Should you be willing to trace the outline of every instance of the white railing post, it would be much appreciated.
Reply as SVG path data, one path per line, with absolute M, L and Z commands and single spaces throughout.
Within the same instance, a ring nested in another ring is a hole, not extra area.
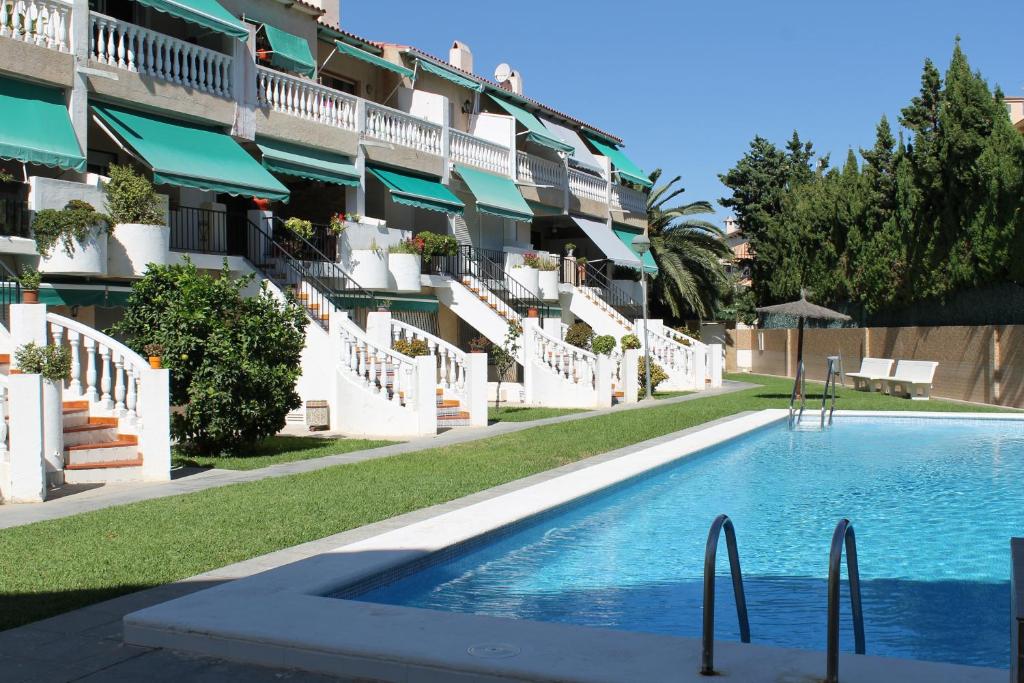
M 413 363 L 412 371 L 414 376 L 412 385 L 415 389 L 414 396 L 416 416 L 419 427 L 418 431 L 422 434 L 436 434 L 437 428 L 436 377 L 436 359 L 432 356 L 421 356 L 412 359 Z
M 467 357 L 467 364 L 465 370 L 465 374 L 467 409 L 470 415 L 470 426 L 488 426 L 488 358 L 486 353 L 469 353 Z
M 721 386 L 722 382 L 723 358 L 723 346 L 720 344 L 709 344 L 707 348 L 708 350 L 708 376 L 710 379 L 710 388 L 717 388 Z
M 135 371 L 141 373 L 138 402 L 144 407 L 145 412 L 139 437 L 139 449 L 143 456 L 143 475 L 146 480 L 155 481 L 169 480 L 171 467 L 170 422 L 169 371 L 165 369 L 139 368 L 135 366 Z
M 614 361 L 609 355 L 601 354 L 596 354 L 594 386 L 596 391 L 597 407 L 602 408 L 611 407 L 613 399 L 613 383 Z
M 42 502 L 46 496 L 46 474 L 44 457 L 42 380 L 40 375 L 14 374 L 8 378 L 10 397 L 10 432 L 9 436 L 11 456 L 10 469 L 10 501 L 15 502 Z
M 624 402 L 628 404 L 639 402 L 640 381 L 639 380 L 639 367 L 640 349 L 629 349 L 624 352 L 620 374 L 620 387 L 624 394 L 623 398 Z
M 541 397 L 537 395 L 537 384 L 536 370 L 538 363 L 545 360 L 544 356 L 545 352 L 544 346 L 537 332 L 539 328 L 539 319 L 526 317 L 521 320 L 522 330 L 521 338 L 522 342 L 523 379 L 525 403 L 529 405 L 535 405 L 539 404 Z

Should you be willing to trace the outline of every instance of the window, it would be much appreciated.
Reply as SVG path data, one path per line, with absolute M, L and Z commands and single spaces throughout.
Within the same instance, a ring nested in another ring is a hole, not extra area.
M 117 163 L 117 154 L 99 150 L 91 149 L 87 151 L 87 172 L 103 176 L 109 176 L 109 166 Z
M 345 78 L 327 74 L 322 74 L 320 77 L 321 84 L 336 90 L 349 94 L 359 96 L 358 82 Z
M 124 21 L 131 23 L 137 23 L 135 15 L 135 3 L 130 0 L 89 0 L 89 6 L 90 10 Z

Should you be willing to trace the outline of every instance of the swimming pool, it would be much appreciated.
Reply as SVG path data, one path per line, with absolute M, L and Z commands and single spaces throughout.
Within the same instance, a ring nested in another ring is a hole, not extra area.
M 824 650 L 828 545 L 837 520 L 847 516 L 856 527 L 869 654 L 1006 668 L 1009 655 L 1009 537 L 1024 533 L 1024 425 L 1020 421 L 911 418 L 843 417 L 828 432 L 792 432 L 779 422 L 727 442 L 487 539 L 461 551 L 447 552 L 419 571 L 353 596 L 350 589 L 338 595 L 355 600 L 450 611 L 695 637 L 700 635 L 703 550 L 710 522 L 723 511 L 736 523 L 753 643 Z M 739 639 L 730 587 L 725 579 L 718 581 L 718 638 Z M 845 650 L 853 647 L 845 590 L 841 641 Z M 723 549 L 719 554 L 719 573 L 727 572 Z

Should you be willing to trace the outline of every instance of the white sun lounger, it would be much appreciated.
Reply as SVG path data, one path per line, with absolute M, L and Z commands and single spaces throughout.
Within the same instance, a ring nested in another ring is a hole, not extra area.
M 890 359 L 866 357 L 862 360 L 860 372 L 846 373 L 846 378 L 853 378 L 854 389 L 869 391 L 880 390 L 884 389 L 884 380 L 890 376 L 894 361 Z
M 901 360 L 897 362 L 895 373 L 885 379 L 887 390 L 891 395 L 902 395 L 917 400 L 928 400 L 938 362 L 932 361 Z

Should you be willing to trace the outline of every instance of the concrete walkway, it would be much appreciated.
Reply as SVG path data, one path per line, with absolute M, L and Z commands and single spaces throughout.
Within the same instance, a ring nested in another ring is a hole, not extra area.
M 207 682 L 252 683 L 288 681 L 316 683 L 340 679 L 303 672 L 271 669 L 171 651 L 126 645 L 122 642 L 122 619 L 126 614 L 228 581 L 252 575 L 326 552 L 332 549 L 546 481 L 565 474 L 615 459 L 751 413 L 741 413 L 592 457 L 460 498 L 214 570 L 182 581 L 145 590 L 0 633 L 0 680 L 4 683 L 65 683 L 73 680 L 92 683 L 165 682 Z M 527 423 L 522 428 L 594 416 L 590 413 Z M 660 405 L 714 395 L 707 392 L 656 402 Z M 717 394 L 752 386 L 741 383 L 731 383 Z M 494 427 L 479 431 L 491 435 Z
M 69 493 L 38 504 L 0 505 L 0 529 L 60 518 L 123 504 L 200 491 L 227 485 L 284 476 L 432 448 L 470 442 L 545 425 L 584 420 L 606 414 L 645 409 L 730 393 L 758 386 L 747 382 L 723 381 L 723 387 L 667 399 L 617 406 L 607 409 L 572 414 L 527 422 L 501 422 L 481 428 L 458 428 L 438 435 L 378 448 L 273 465 L 259 469 L 242 471 L 213 469 L 184 469 L 170 482 L 110 484 Z

